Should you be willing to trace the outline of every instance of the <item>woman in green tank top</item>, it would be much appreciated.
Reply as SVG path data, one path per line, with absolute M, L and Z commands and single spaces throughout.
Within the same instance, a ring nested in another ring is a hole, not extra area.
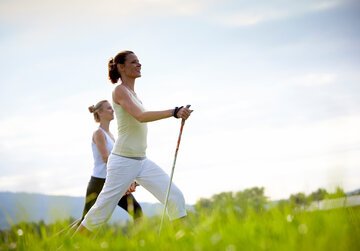
M 108 65 L 110 81 L 115 85 L 120 79 L 121 83 L 115 87 L 112 95 L 113 99 L 113 103 L 118 125 L 118 136 L 112 152 L 108 159 L 106 180 L 103 188 L 95 204 L 85 217 L 77 231 L 84 231 L 88 230 L 93 231 L 99 228 L 111 215 L 119 199 L 126 191 L 129 186 L 134 180 L 154 195 L 160 202 L 164 203 L 169 182 L 169 176 L 157 165 L 146 157 L 147 139 L 147 122 L 150 122 L 172 117 L 184 119 L 188 119 L 193 110 L 183 107 L 175 107 L 175 109 L 170 109 L 158 111 L 146 111 L 135 91 L 135 80 L 141 76 L 141 65 L 136 55 L 131 51 L 122 51 L 109 61 Z M 173 182 L 172 184 L 168 201 L 168 205 L 167 210 L 170 220 L 182 218 L 186 216 L 185 201 L 182 193 Z

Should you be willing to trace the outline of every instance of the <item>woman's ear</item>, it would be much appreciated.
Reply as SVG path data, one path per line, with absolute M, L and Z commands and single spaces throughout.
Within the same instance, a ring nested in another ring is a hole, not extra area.
M 123 64 L 117 64 L 117 68 L 118 72 L 123 72 L 124 70 L 125 65 Z

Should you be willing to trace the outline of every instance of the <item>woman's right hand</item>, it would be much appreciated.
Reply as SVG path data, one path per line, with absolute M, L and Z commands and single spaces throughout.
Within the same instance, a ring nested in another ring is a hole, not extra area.
M 187 120 L 193 111 L 194 110 L 191 110 L 185 107 L 181 108 L 177 113 L 177 117 L 182 119 Z
M 131 193 L 136 191 L 136 186 L 135 182 L 132 182 L 132 183 L 128 189 L 125 193 L 124 195 L 126 195 L 131 194 Z

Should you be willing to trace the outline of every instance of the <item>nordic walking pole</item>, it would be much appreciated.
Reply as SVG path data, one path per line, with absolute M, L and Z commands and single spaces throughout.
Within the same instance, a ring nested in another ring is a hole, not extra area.
M 163 213 L 162 215 L 161 222 L 159 230 L 159 236 L 160 236 L 161 231 L 165 214 L 168 202 L 168 199 L 171 187 L 174 172 L 177 156 L 177 155 L 180 143 L 182 133 L 185 122 L 184 118 L 183 120 L 182 118 L 181 125 L 178 140 L 173 163 L 170 179 L 168 188 L 165 203 Z M 191 105 L 187 105 L 186 108 L 189 108 L 190 106 Z

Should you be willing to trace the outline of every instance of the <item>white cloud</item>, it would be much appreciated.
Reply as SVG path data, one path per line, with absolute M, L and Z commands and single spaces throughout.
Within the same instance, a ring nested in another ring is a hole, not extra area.
M 199 185 L 208 191 L 200 190 L 207 195 L 227 190 L 235 191 L 254 186 L 265 186 L 268 194 L 274 199 L 285 198 L 291 193 L 316 189 L 321 186 L 331 186 L 337 183 L 342 185 L 348 189 L 355 189 L 360 178 L 354 179 L 360 158 L 360 134 L 357 129 L 360 125 L 360 115 L 355 116 L 342 117 L 299 125 L 276 127 L 267 126 L 250 128 L 242 128 L 225 130 L 222 128 L 221 132 L 215 128 L 211 131 L 198 135 L 198 130 L 196 135 L 192 134 L 192 128 L 188 128 L 186 138 L 181 150 L 181 158 L 178 159 L 177 181 L 192 200 L 196 200 L 196 193 L 190 190 Z M 216 191 L 219 187 L 213 184 L 221 184 L 221 190 Z M 335 167 L 341 167 L 336 172 Z
M 293 17 L 316 11 L 322 11 L 336 7 L 350 1 L 330 0 L 319 0 L 315 1 L 295 1 L 291 2 L 277 1 L 258 1 L 255 3 L 238 2 L 234 8 L 229 7 L 224 13 L 213 12 L 211 16 L 213 19 L 220 23 L 231 26 L 248 26 L 255 25 L 260 23 Z
M 350 1 L 338 0 L 327 0 L 325 1 L 313 2 L 311 6 L 310 5 L 310 10 L 319 11 L 333 8 Z
M 0 16 L 3 21 L 17 23 L 28 22 L 40 25 L 58 24 L 84 22 L 93 23 L 102 22 L 121 21 L 125 22 L 131 17 L 136 17 L 137 20 L 147 17 L 191 16 L 200 15 L 204 18 L 208 18 L 216 20 L 227 25 L 244 26 L 251 25 L 266 21 L 285 18 L 291 16 L 302 14 L 311 11 L 319 11 L 329 9 L 350 1 L 349 0 L 343 1 L 337 0 L 297 1 L 290 2 L 278 1 L 262 1 L 254 3 L 250 3 L 246 1 L 211 1 L 199 0 L 195 1 L 187 0 L 139 0 L 130 2 L 122 0 L 111 0 L 103 1 L 100 5 L 98 1 L 81 0 L 75 1 L 66 0 L 64 1 L 55 1 L 35 0 L 31 1 L 21 0 L 16 0 L 12 1 L 4 1 L 0 3 Z
M 336 73 L 308 73 L 303 75 L 302 75 L 291 79 L 290 82 L 298 85 L 310 87 L 313 86 L 317 86 L 326 85 L 330 84 L 335 83 L 338 77 Z
M 54 24 L 55 23 L 68 24 L 82 22 L 94 23 L 99 21 L 104 22 L 118 21 L 121 26 L 120 21 L 125 21 L 131 17 L 142 18 L 150 16 L 160 16 L 165 17 L 175 15 L 193 15 L 201 11 L 207 3 L 207 1 L 173 0 L 138 0 L 129 2 L 124 0 L 107 0 L 100 3 L 94 0 L 84 0 L 70 1 L 72 0 L 58 1 L 34 0 L 32 1 L 18 0 L 12 1 L 4 1 L 0 3 L 0 16 L 3 21 L 16 23 L 31 22 L 42 25 Z
M 278 19 L 284 18 L 290 15 L 290 13 L 279 10 L 266 9 L 264 10 L 242 10 L 237 13 L 227 13 L 223 15 L 216 16 L 215 18 L 217 21 L 226 25 L 233 26 L 249 26 L 268 21 Z

